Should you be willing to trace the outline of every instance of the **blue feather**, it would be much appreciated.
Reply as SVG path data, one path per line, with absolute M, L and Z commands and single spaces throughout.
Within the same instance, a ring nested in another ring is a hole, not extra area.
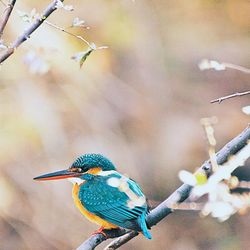
M 143 233 L 146 238 L 151 239 L 152 239 L 152 236 L 148 230 L 148 228 L 146 224 L 146 216 L 144 212 L 140 217 L 139 220 L 140 225 Z
M 141 231 L 148 240 L 152 238 L 148 230 L 145 219 L 148 212 L 148 209 L 145 197 L 142 192 L 139 186 L 135 182 L 130 179 L 126 178 L 114 170 L 110 175 L 104 176 L 93 175 L 87 174 L 84 178 L 84 174 L 82 178 L 86 180 L 86 183 L 80 186 L 78 196 L 83 206 L 90 212 L 111 223 L 124 228 L 131 229 L 137 231 Z M 144 198 L 145 202 L 139 206 L 131 207 L 127 205 L 130 199 L 126 193 L 122 191 L 117 187 L 111 186 L 108 181 L 111 178 L 119 178 L 117 179 L 125 178 L 128 184 L 130 190 L 140 198 Z

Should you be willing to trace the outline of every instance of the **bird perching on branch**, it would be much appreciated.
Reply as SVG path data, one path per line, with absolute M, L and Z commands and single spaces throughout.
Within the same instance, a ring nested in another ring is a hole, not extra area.
M 152 238 L 145 219 L 148 212 L 148 206 L 145 197 L 137 183 L 121 174 L 116 171 L 116 168 L 110 160 L 99 154 L 86 154 L 77 158 L 68 169 L 47 174 L 36 177 L 33 180 L 46 180 L 69 179 L 73 184 L 73 189 L 72 193 L 74 201 L 76 205 L 84 216 L 91 221 L 96 223 L 101 226 L 95 233 L 102 233 L 105 237 L 104 229 L 114 229 L 119 227 L 140 232 L 148 239 Z

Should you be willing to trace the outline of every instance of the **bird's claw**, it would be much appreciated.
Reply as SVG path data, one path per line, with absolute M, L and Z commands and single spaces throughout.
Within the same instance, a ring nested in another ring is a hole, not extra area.
M 92 235 L 101 234 L 106 238 L 107 238 L 107 234 L 102 230 L 106 229 L 104 227 L 100 227 L 100 228 L 92 233 Z

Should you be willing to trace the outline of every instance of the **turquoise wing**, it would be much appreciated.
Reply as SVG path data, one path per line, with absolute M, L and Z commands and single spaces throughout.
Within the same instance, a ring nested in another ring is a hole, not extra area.
M 121 227 L 138 231 L 142 231 L 147 238 L 151 238 L 151 236 L 147 229 L 145 218 L 146 214 L 148 213 L 148 209 L 145 197 L 142 192 L 139 186 L 135 182 L 130 179 L 126 178 L 126 183 L 128 184 L 129 190 L 124 191 L 116 186 L 110 185 L 111 178 L 115 178 L 119 181 L 123 176 L 117 173 L 106 176 L 100 176 L 92 175 L 84 185 L 81 185 L 79 192 L 79 198 L 85 208 L 90 212 L 111 223 Z M 138 205 L 131 206 L 129 202 L 131 201 L 131 197 L 138 197 L 143 202 Z

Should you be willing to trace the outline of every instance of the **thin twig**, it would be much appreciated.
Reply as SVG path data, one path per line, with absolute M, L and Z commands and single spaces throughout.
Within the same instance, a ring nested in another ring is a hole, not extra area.
M 45 19 L 45 23 L 52 27 L 57 29 L 65 33 L 78 39 L 82 41 L 86 44 L 92 49 L 95 50 L 96 48 L 92 46 L 91 42 L 90 44 L 86 39 L 85 40 L 82 36 L 76 35 L 66 30 L 65 29 L 58 26 L 46 20 Z
M 216 159 L 216 153 L 215 148 L 216 144 L 216 140 L 214 136 L 214 130 L 212 126 L 213 125 L 217 123 L 217 119 L 216 117 L 212 117 L 210 118 L 202 118 L 200 122 L 204 128 L 209 145 L 209 147 L 208 151 L 211 163 L 213 170 L 213 172 L 216 172 L 218 168 L 218 165 Z
M 211 100 L 210 103 L 216 103 L 218 102 L 219 104 L 223 101 L 227 99 L 228 99 L 241 96 L 249 95 L 250 93 L 250 91 L 246 91 L 244 92 L 238 92 L 233 94 L 218 98 L 218 99 Z
M 164 201 L 154 209 L 150 212 L 146 219 L 149 226 L 151 227 L 155 225 L 159 222 L 174 211 L 171 208 L 174 204 L 182 202 L 188 198 L 192 187 L 186 184 L 184 184 L 175 191 Z M 237 136 L 222 148 L 216 155 L 218 165 L 221 165 L 227 161 L 228 157 L 237 153 L 243 148 L 247 145 L 248 140 L 250 140 L 250 126 L 248 126 L 242 133 Z M 138 233 L 134 231 L 129 231 L 128 233 L 120 237 L 119 233 L 115 236 L 119 237 L 109 244 L 106 249 L 116 249 L 124 244 L 138 235 Z M 95 235 L 91 237 L 84 242 L 77 250 L 92 250 L 103 241 L 107 239 L 100 234 Z M 198 170 L 197 172 L 201 172 L 206 174 L 208 177 L 211 173 L 212 169 L 210 161 L 206 161 Z M 98 243 L 93 245 L 93 240 Z
M 240 71 L 244 73 L 250 74 L 250 69 L 247 68 L 242 66 L 230 63 L 223 62 L 222 64 L 227 68 L 234 69 Z
M 16 48 L 18 47 L 29 38 L 30 38 L 30 35 L 43 23 L 57 8 L 56 9 L 57 0 L 55 0 L 49 4 L 42 14 L 41 18 L 37 19 L 17 38 L 9 48 L 0 55 L 0 63 L 2 63 L 4 61 L 13 54 Z M 65 0 L 61 0 L 62 3 Z
M 2 37 L 3 33 L 4 30 L 8 21 L 12 11 L 16 2 L 16 0 L 13 0 L 7 5 L 6 10 L 0 24 L 0 38 Z
M 133 238 L 139 235 L 139 233 L 135 231 L 130 231 L 130 233 L 124 235 L 119 237 L 119 238 L 113 241 L 104 248 L 104 250 L 110 250 L 119 248 L 120 246 L 126 243 L 132 239 Z
M 249 74 L 250 73 L 250 69 L 242 66 L 230 63 L 224 62 L 220 62 L 213 60 L 204 59 L 199 63 L 198 67 L 199 65 L 200 70 L 204 70 L 213 69 L 217 71 L 222 71 L 228 69 L 228 68 L 240 71 L 241 72 Z

